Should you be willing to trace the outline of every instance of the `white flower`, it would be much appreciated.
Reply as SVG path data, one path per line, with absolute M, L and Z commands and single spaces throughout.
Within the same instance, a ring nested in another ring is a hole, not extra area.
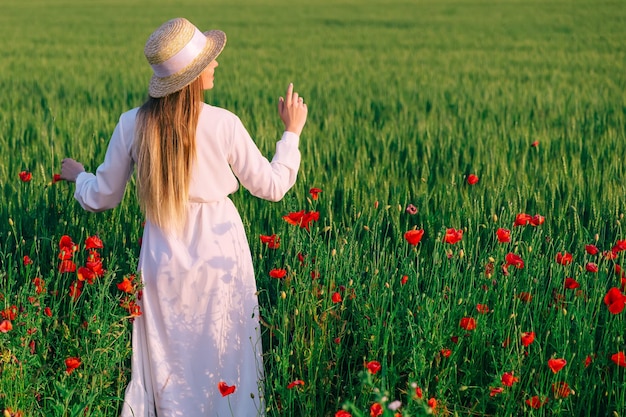
M 402 404 L 401 401 L 397 400 L 394 401 L 388 404 L 388 409 L 392 411 L 396 411 L 400 408 Z

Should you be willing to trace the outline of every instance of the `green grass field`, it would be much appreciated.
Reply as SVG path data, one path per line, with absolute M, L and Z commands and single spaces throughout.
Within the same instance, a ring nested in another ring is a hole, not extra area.
M 622 311 L 626 277 L 617 267 L 625 263 L 626 166 L 623 159 L 626 136 L 626 11 L 624 1 L 404 0 L 236 1 L 4 0 L 0 10 L 0 275 L 0 410 L 6 416 L 117 416 L 129 374 L 131 322 L 116 284 L 134 272 L 143 223 L 131 183 L 121 207 L 98 215 L 82 211 L 73 198 L 73 185 L 52 181 L 63 157 L 75 157 L 93 172 L 100 163 L 119 114 L 144 102 L 150 70 L 142 54 L 145 40 L 164 20 L 184 15 L 202 29 L 219 28 L 228 34 L 228 45 L 220 57 L 214 86 L 205 99 L 238 114 L 265 155 L 271 156 L 282 129 L 275 103 L 291 80 L 309 105 L 309 119 L 301 139 L 302 163 L 297 184 L 279 204 L 256 200 L 243 189 L 232 196 L 244 219 L 255 262 L 263 323 L 267 416 L 360 416 L 478 415 L 626 416 L 626 311 Z M 73 260 L 80 266 L 88 262 L 85 240 L 95 234 L 102 239 L 101 259 L 106 273 L 73 297 L 69 292 L 78 274 L 59 272 L 59 240 L 68 234 L 80 247 Z M 317 210 L 321 216 L 308 230 L 285 223 L 281 216 L 300 210 Z M 520 213 L 544 216 L 543 224 L 513 226 Z M 423 239 L 414 247 L 403 236 L 411 229 L 424 230 Z M 258 236 L 280 235 L 281 248 L 269 249 Z M 446 229 L 463 230 L 461 241 L 445 243 Z M 510 243 L 498 240 L 497 229 L 510 230 Z M 288 272 L 282 280 L 268 276 L 274 267 Z M 81 364 L 69 374 L 67 358 L 79 358 Z M 557 254 L 572 253 L 572 263 L 557 262 Z M 375 374 L 365 365 L 373 360 L 382 366 Z M 323 189 L 316 201 L 308 194 L 311 187 Z M 32 173 L 30 181 L 21 181 L 20 172 Z M 480 180 L 468 185 L 470 173 Z

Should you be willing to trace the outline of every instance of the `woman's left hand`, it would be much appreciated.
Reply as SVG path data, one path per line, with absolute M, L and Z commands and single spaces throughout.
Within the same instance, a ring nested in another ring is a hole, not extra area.
M 84 167 L 81 163 L 74 160 L 70 158 L 66 158 L 62 160 L 61 173 L 61 179 L 71 182 L 75 182 L 78 175 L 85 171 Z

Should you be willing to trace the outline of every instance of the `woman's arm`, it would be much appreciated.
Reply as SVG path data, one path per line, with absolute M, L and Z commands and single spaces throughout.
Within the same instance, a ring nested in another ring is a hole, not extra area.
M 303 100 L 293 90 L 293 85 L 289 84 L 285 100 L 281 97 L 278 104 L 279 114 L 285 126 L 285 130 L 280 141 L 276 142 L 276 151 L 271 163 L 264 157 L 238 118 L 233 129 L 233 140 L 229 155 L 229 163 L 233 171 L 243 186 L 255 196 L 272 201 L 279 201 L 295 183 L 300 163 L 301 157 L 298 147 L 300 134 L 306 121 L 307 113 L 307 107 Z
M 98 168 L 95 174 L 85 172 L 82 164 L 70 158 L 62 160 L 61 177 L 72 182 L 76 182 L 76 188 L 74 196 L 85 210 L 97 212 L 116 207 L 122 200 L 126 185 L 131 176 L 134 164 L 130 153 L 130 149 L 124 134 L 124 129 L 121 118 L 115 129 L 108 146 L 104 161 Z

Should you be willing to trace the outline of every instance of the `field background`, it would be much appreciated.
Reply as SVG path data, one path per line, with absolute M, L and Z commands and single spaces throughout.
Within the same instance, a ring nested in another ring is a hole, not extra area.
M 344 405 L 355 415 L 368 415 L 371 403 L 401 400 L 405 417 L 430 411 L 414 394 L 414 383 L 439 402 L 436 413 L 466 415 L 625 415 L 626 373 L 609 359 L 613 353 L 626 350 L 624 313 L 612 316 L 601 301 L 608 288 L 620 286 L 613 265 L 622 261 L 589 256 L 583 246 L 592 243 L 607 251 L 626 236 L 622 229 L 626 198 L 624 151 L 626 120 L 626 8 L 623 1 L 551 1 L 389 0 L 253 1 L 3 0 L 0 6 L 0 258 L 0 310 L 19 306 L 12 331 L 0 334 L 0 409 L 20 410 L 27 416 L 116 415 L 129 374 L 130 326 L 115 284 L 134 270 L 142 221 L 131 184 L 120 208 L 101 214 L 84 213 L 72 198 L 73 186 L 51 182 L 64 156 L 75 157 L 93 172 L 101 161 L 119 114 L 144 102 L 150 71 L 142 53 L 145 40 L 164 20 L 184 15 L 202 29 L 219 28 L 228 34 L 228 45 L 219 59 L 214 90 L 207 93 L 207 101 L 238 113 L 264 154 L 271 156 L 282 129 L 275 104 L 290 80 L 309 104 L 309 119 L 301 140 L 303 160 L 297 185 L 278 205 L 256 200 L 243 189 L 233 196 L 246 225 L 256 264 L 264 328 L 267 409 L 270 416 L 332 415 Z M 105 242 L 102 254 L 107 273 L 73 302 L 66 292 L 75 275 L 57 273 L 58 240 L 67 233 L 79 244 L 95 233 Z M 285 223 L 280 216 L 303 209 L 321 212 L 310 233 Z M 504 372 L 513 372 L 521 380 L 496 398 L 488 395 Z M 504 276 L 499 269 L 509 251 L 524 257 L 526 267 Z M 542 214 L 546 220 L 542 226 L 512 228 L 516 213 Z M 257 235 L 274 233 L 282 237 L 281 249 L 273 251 L 262 245 Z M 415 251 L 403 239 L 404 232 L 415 227 L 426 231 Z M 441 243 L 446 228 L 464 229 L 463 241 L 454 245 Z M 564 399 L 555 399 L 550 386 L 565 380 L 575 392 Z M 550 357 L 567 358 L 568 366 L 555 376 L 545 364 Z M 78 355 L 84 364 L 73 374 L 65 374 L 64 358 Z M 494 232 L 499 227 L 513 230 L 513 242 L 499 245 Z M 574 264 L 564 267 L 553 262 L 557 251 L 574 253 Z M 460 318 L 476 316 L 478 328 L 470 333 L 458 328 Z M 535 330 L 538 339 L 527 349 L 519 345 L 519 334 Z M 579 280 L 583 294 L 562 290 L 565 276 Z M 382 362 L 380 374 L 367 375 L 362 364 L 373 359 Z M 288 280 L 269 279 L 269 269 L 288 268 Z M 525 401 L 535 395 L 551 400 L 534 410 Z M 34 277 L 45 279 L 47 292 L 34 295 Z M 515 297 L 524 290 L 535 295 L 528 306 Z M 309 187 L 321 187 L 320 200 L 310 201 Z M 32 181 L 23 184 L 17 175 L 22 171 L 32 171 Z M 478 316 L 475 304 L 488 303 L 491 312 Z M 329 296 L 341 288 L 343 301 L 335 305 Z M 585 271 L 587 261 L 600 265 L 596 275 Z M 470 172 L 481 178 L 476 186 L 465 183 Z M 484 271 L 492 257 L 496 271 L 488 278 Z M 303 387 L 285 388 L 296 378 L 306 382 Z M 305 267 L 295 257 L 300 251 L 308 256 Z M 417 215 L 404 212 L 408 203 L 417 206 Z M 52 307 L 52 318 L 40 314 L 43 306 Z M 581 365 L 589 354 L 595 359 L 589 368 Z M 453 350 L 450 357 L 441 357 L 444 348 Z M 34 262 L 23 266 L 24 254 Z

